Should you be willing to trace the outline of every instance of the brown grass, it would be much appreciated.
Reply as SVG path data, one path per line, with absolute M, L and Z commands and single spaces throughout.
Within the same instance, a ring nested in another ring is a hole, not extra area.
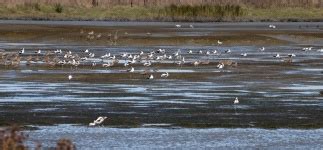
M 71 6 L 94 7 L 109 7 L 117 5 L 127 5 L 132 6 L 136 5 L 143 6 L 165 6 L 174 4 L 175 5 L 245 5 L 264 8 L 269 7 L 278 7 L 276 6 L 283 7 L 323 7 L 323 0 L 0 0 L 0 4 L 3 5 L 12 6 L 24 4 L 32 4 L 37 3 L 54 5 L 59 3 L 63 5 Z

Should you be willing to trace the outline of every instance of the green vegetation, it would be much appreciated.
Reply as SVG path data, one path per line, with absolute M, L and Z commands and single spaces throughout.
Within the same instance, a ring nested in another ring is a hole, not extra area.
M 63 6 L 62 5 L 58 3 L 59 4 L 55 4 L 55 11 L 58 13 L 62 13 L 63 11 Z
M 7 6 L 0 6 L 0 19 L 22 19 L 45 20 L 106 20 L 129 21 L 318 21 L 323 19 L 323 9 L 317 8 L 308 8 L 294 7 L 278 8 L 274 7 L 266 8 L 256 8 L 247 6 L 231 5 L 200 5 L 196 6 L 184 5 L 180 6 L 172 5 L 164 7 L 124 6 L 120 6 L 120 5 L 107 8 L 99 7 L 73 7 L 60 4 L 52 5 L 47 5 L 36 3 L 30 3 L 32 4 L 16 5 L 11 7 Z

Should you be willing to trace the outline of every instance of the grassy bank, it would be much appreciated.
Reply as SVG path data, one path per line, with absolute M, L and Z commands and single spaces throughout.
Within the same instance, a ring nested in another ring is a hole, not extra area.
M 218 5 L 182 6 L 177 6 L 173 5 L 165 7 L 121 6 L 116 6 L 108 8 L 92 7 L 94 8 L 78 7 L 69 7 L 58 4 L 54 5 L 43 5 L 36 3 L 34 4 L 29 4 L 13 6 L 13 7 L 0 6 L 0 19 L 19 19 L 42 20 L 106 20 L 129 21 L 203 21 L 277 21 L 319 21 L 323 20 L 323 9 L 317 8 L 300 8 L 298 7 L 294 8 L 290 7 L 284 8 L 269 8 L 265 9 L 234 5 L 226 5 L 222 6 Z

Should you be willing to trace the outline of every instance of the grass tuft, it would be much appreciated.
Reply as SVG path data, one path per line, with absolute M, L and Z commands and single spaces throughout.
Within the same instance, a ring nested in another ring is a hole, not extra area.
M 60 3 L 56 3 L 58 4 L 55 4 L 54 9 L 55 7 L 55 12 L 60 13 L 64 12 L 63 11 L 63 7 Z

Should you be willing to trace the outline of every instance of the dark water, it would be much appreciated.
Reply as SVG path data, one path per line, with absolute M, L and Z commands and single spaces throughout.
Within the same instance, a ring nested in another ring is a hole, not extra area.
M 101 61 L 97 57 L 81 64 L 78 68 L 65 66 L 50 68 L 39 62 L 27 67 L 23 61 L 18 68 L 1 66 L 0 75 L 0 125 L 7 125 L 13 123 L 36 126 L 41 125 L 39 130 L 30 133 L 33 139 L 41 141 L 48 145 L 59 137 L 66 136 L 78 142 L 79 147 L 90 148 L 82 144 L 96 141 L 92 148 L 103 148 L 107 147 L 144 149 L 157 148 L 219 148 L 234 148 L 238 147 L 247 148 L 257 147 L 276 148 L 302 148 L 311 145 L 313 149 L 319 148 L 322 143 L 318 140 L 322 138 L 323 116 L 323 96 L 319 94 L 323 89 L 323 52 L 317 51 L 323 47 L 320 36 L 321 31 L 313 27 L 307 30 L 296 28 L 306 23 L 295 25 L 280 23 L 286 28 L 292 25 L 291 31 L 295 30 L 303 34 L 316 34 L 303 44 L 296 43 L 285 31 L 280 30 L 274 34 L 265 32 L 266 36 L 274 36 L 275 40 L 282 41 L 288 44 L 267 43 L 265 52 L 259 51 L 260 45 L 246 44 L 234 44 L 217 46 L 213 44 L 200 45 L 185 43 L 173 45 L 168 44 L 135 46 L 131 45 L 102 46 L 81 43 L 77 44 L 60 43 L 48 41 L 36 42 L 20 42 L 8 40 L 1 43 L 0 47 L 12 53 L 25 46 L 27 55 L 34 53 L 34 49 L 51 50 L 58 48 L 67 49 L 82 56 L 81 50 L 88 48 L 98 57 L 108 52 L 118 56 L 125 52 L 137 55 L 141 50 L 147 52 L 161 48 L 166 48 L 166 55 L 172 54 L 180 49 L 187 62 L 182 68 L 171 61 L 160 63 L 154 62 L 150 69 L 156 70 L 154 80 L 147 80 L 139 73 L 148 68 L 138 64 L 134 65 L 136 73 L 127 73 L 122 65 L 107 69 L 99 66 L 94 68 L 86 66 L 92 61 Z M 99 116 L 107 116 L 108 120 L 104 122 L 105 128 L 90 128 L 84 127 Z M 216 66 L 220 60 L 230 60 L 238 63 L 237 67 L 230 66 L 220 70 Z M 191 29 L 197 33 L 205 31 L 209 32 L 213 24 L 197 24 L 201 26 Z M 195 54 L 200 50 L 214 50 L 215 48 L 222 54 L 209 56 Z M 253 30 L 260 30 L 264 28 L 263 24 L 242 25 L 244 28 L 251 29 L 250 33 L 255 34 Z M 189 35 L 193 32 L 179 29 L 177 34 L 204 38 L 205 35 L 199 34 Z M 191 63 L 197 60 L 208 60 L 211 64 L 194 67 Z M 230 24 L 224 34 L 230 39 L 233 33 L 229 28 L 240 29 Z M 296 55 L 292 63 L 284 62 L 292 52 Z M 55 124 L 76 124 L 81 126 L 45 126 Z M 170 76 L 166 79 L 160 78 L 160 73 L 169 72 Z M 175 28 L 169 24 L 162 25 L 153 28 Z M 167 144 L 160 147 L 151 138 L 155 135 L 156 141 Z M 235 97 L 239 97 L 240 103 L 236 105 L 232 104 Z M 302 48 L 313 46 L 313 50 L 303 52 Z M 257 128 L 285 128 L 276 130 L 266 130 Z M 70 82 L 66 77 L 71 73 L 74 77 Z M 283 58 L 273 58 L 276 53 L 280 54 Z M 245 58 L 239 55 L 244 52 L 249 53 Z M 231 49 L 232 53 L 224 53 L 226 49 Z M 189 49 L 193 50 L 193 54 L 186 54 Z M 134 28 L 134 24 L 122 28 Z M 44 134 L 49 134 L 48 139 L 44 139 Z M 296 130 L 301 128 L 318 130 Z M 157 37 L 166 35 L 160 32 Z M 120 129 L 123 127 L 132 127 L 129 129 Z M 167 137 L 173 138 L 178 140 L 171 140 Z M 158 128 L 145 128 L 150 126 Z M 87 138 L 81 140 L 80 136 Z M 120 24 L 110 25 L 115 27 Z M 313 143 L 305 142 L 305 139 Z M 146 27 L 155 26 L 150 24 Z M 171 128 L 181 128 L 175 130 Z

